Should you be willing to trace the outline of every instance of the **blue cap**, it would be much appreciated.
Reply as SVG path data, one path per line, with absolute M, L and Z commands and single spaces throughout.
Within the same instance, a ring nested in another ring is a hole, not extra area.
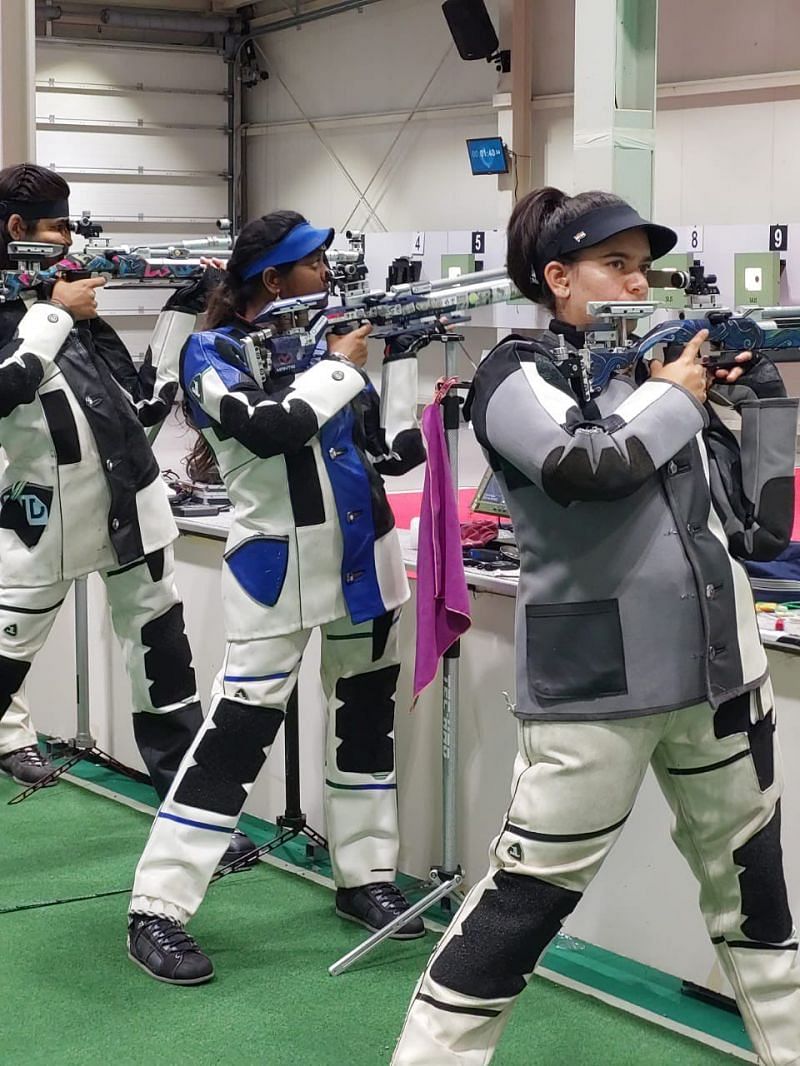
M 322 247 L 328 248 L 333 240 L 335 229 L 317 229 L 307 222 L 303 222 L 294 227 L 284 238 L 248 266 L 243 273 L 243 280 L 249 280 L 258 275 L 267 268 L 285 265 L 297 262 Z

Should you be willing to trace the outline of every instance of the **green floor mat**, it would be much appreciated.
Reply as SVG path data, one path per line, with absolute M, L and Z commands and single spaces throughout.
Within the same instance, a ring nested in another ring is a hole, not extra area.
M 0 911 L 49 901 L 76 898 L 96 893 L 127 888 L 131 885 L 136 862 L 149 832 L 149 817 L 64 782 L 38 792 L 19 804 L 7 807 L 7 801 L 21 790 L 14 782 L 5 777 L 0 780 L 0 818 L 2 822 L 2 868 L 0 874 Z
M 359 940 L 359 931 L 333 918 L 331 892 L 285 873 L 264 867 L 210 893 L 191 929 L 216 962 L 217 978 L 205 987 L 181 989 L 155 982 L 128 962 L 123 945 L 125 899 L 108 898 L 0 916 L 0 943 L 4 960 L 15 960 L 0 970 L 0 1001 L 3 1005 L 2 1062 L 7 1066 L 57 1061 L 61 1066 L 120 1066 L 248 1064 L 271 1066 L 373 1066 L 388 1063 L 409 996 L 434 940 L 384 945 L 350 972 L 337 978 L 328 977 L 327 965 Z M 721 1055 L 566 990 L 538 980 L 530 987 L 512 1020 L 495 1063 L 502 1066 L 707 1066 L 726 1061 Z
M 388 1063 L 413 986 L 435 942 L 431 934 L 422 941 L 384 944 L 341 977 L 330 978 L 326 967 L 363 939 L 360 929 L 335 919 L 330 890 L 266 865 L 213 886 L 191 929 L 214 960 L 218 977 L 210 985 L 191 989 L 172 988 L 149 978 L 127 959 L 124 942 L 127 890 L 149 827 L 149 817 L 63 782 L 14 807 L 3 806 L 17 786 L 0 779 L 0 816 L 4 820 L 0 892 L 0 1062 L 5 1066 L 58 1063 L 62 1066 L 217 1066 L 291 1066 L 381 1066 Z M 498 1066 L 709 1066 L 732 1061 L 725 1056 L 573 992 L 535 980 L 515 1012 L 494 1063 Z

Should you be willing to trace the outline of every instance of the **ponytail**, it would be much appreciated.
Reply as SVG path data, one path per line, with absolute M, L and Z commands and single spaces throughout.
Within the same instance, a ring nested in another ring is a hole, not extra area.
M 281 241 L 296 226 L 307 221 L 302 215 L 291 211 L 275 211 L 246 224 L 239 235 L 222 281 L 211 293 L 202 325 L 204 329 L 214 329 L 225 322 L 242 315 L 262 287 L 260 275 L 245 281 L 243 274 L 247 267 L 259 256 Z M 294 264 L 276 267 L 279 274 L 288 273 Z
M 200 325 L 202 330 L 211 330 L 242 315 L 263 288 L 260 275 L 248 280 L 244 279 L 243 272 L 257 257 L 279 242 L 296 226 L 307 221 L 302 215 L 291 211 L 276 211 L 247 223 L 238 237 L 221 282 L 212 290 Z M 216 483 L 220 481 L 215 455 L 205 439 L 198 432 L 195 444 L 184 461 L 189 480 L 201 483 Z M 183 411 L 187 424 L 197 431 L 192 421 L 188 403 L 184 400 Z M 279 274 L 291 271 L 293 264 L 276 268 Z

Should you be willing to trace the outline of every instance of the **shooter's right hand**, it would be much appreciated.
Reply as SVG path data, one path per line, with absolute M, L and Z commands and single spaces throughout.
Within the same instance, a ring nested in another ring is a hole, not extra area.
M 708 330 L 700 330 L 684 348 L 680 356 L 675 360 L 666 364 L 654 358 L 650 363 L 650 377 L 656 380 L 665 380 L 678 385 L 689 391 L 701 405 L 705 402 L 709 381 L 707 369 L 701 364 L 699 357 L 701 345 L 708 339 Z
M 368 347 L 366 339 L 372 330 L 372 325 L 367 323 L 346 334 L 328 334 L 328 351 L 346 359 L 359 368 L 363 368 L 367 362 L 368 354 Z
M 97 318 L 97 305 L 96 290 L 106 284 L 107 279 L 103 276 L 75 280 L 71 282 L 60 279 L 55 284 L 52 291 L 51 299 L 65 308 L 73 317 L 76 321 Z

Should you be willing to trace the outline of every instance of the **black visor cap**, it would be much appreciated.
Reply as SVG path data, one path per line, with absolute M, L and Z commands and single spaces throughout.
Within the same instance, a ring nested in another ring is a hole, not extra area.
M 616 204 L 592 209 L 561 228 L 546 245 L 535 267 L 536 273 L 540 278 L 545 266 L 552 261 L 597 245 L 620 233 L 641 227 L 646 233 L 650 244 L 652 258 L 656 260 L 671 251 L 679 238 L 672 229 L 649 222 L 641 217 L 633 208 L 626 204 Z
M 69 205 L 66 199 L 50 201 L 18 201 L 11 199 L 0 202 L 0 219 L 8 219 L 13 214 L 19 214 L 24 221 L 32 221 L 42 219 L 56 219 L 67 218 L 69 214 Z

